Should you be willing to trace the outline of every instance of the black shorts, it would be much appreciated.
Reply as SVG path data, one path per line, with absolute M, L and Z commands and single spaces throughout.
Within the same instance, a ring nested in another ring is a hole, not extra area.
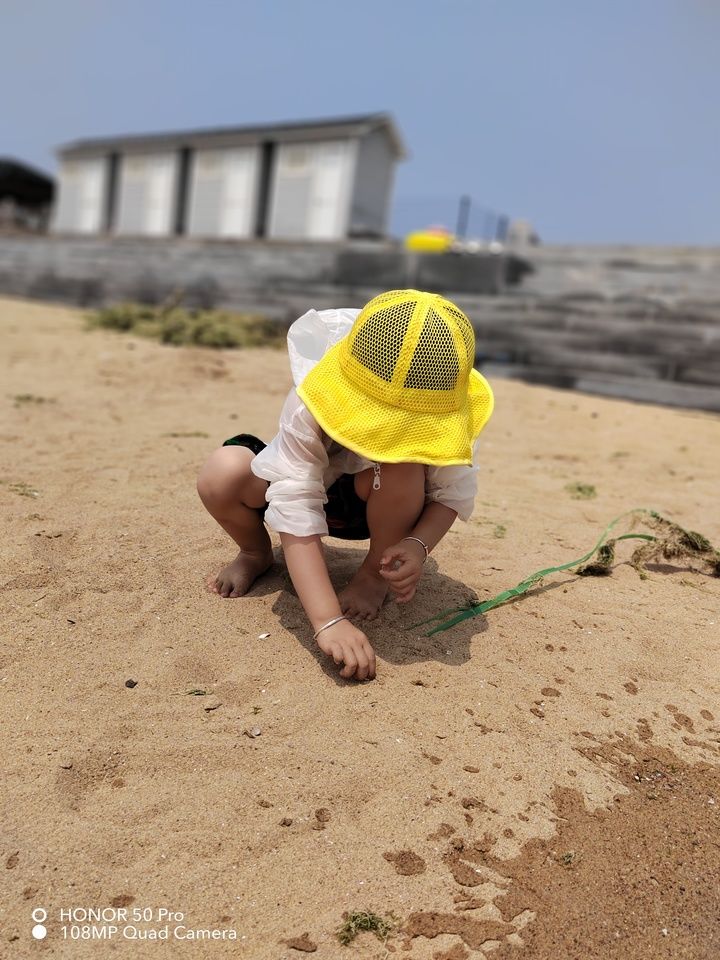
M 337 538 L 351 540 L 365 540 L 370 538 L 366 517 L 366 503 L 356 494 L 353 474 L 343 474 L 333 483 L 327 491 L 328 500 L 324 507 L 329 535 Z M 240 434 L 226 440 L 222 446 L 243 446 L 248 448 L 257 455 L 266 447 L 265 443 L 255 436 L 248 434 Z M 258 511 L 264 519 L 265 506 Z

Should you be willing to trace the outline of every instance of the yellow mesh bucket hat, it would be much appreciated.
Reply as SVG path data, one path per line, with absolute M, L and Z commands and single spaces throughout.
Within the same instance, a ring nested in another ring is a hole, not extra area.
M 378 295 L 363 308 L 347 335 L 327 351 L 297 388 L 297 393 L 325 432 L 338 443 L 375 462 L 415 462 L 433 465 L 472 464 L 472 444 L 488 420 L 493 410 L 493 394 L 485 378 L 473 368 L 475 349 L 474 331 L 468 319 L 454 304 L 439 295 L 415 290 L 395 290 Z

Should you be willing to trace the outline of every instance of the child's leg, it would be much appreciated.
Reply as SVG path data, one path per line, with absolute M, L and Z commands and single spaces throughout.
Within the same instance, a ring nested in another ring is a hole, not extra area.
M 350 616 L 372 619 L 376 616 L 385 598 L 388 589 L 387 582 L 379 575 L 380 561 L 385 550 L 410 534 L 423 511 L 425 503 L 425 467 L 421 464 L 383 464 L 381 468 L 381 483 L 379 491 L 372 488 L 373 470 L 367 470 L 357 475 L 355 487 L 359 497 L 367 501 L 367 521 L 371 536 L 368 554 L 353 579 L 339 596 L 342 611 Z
M 271 566 L 273 558 L 270 540 L 258 509 L 265 505 L 267 482 L 255 476 L 249 468 L 255 454 L 250 449 L 240 446 L 223 446 L 212 453 L 198 475 L 197 487 L 201 500 L 209 512 L 240 547 L 237 557 L 220 572 L 211 587 L 223 597 L 239 597 L 247 592 L 255 580 Z

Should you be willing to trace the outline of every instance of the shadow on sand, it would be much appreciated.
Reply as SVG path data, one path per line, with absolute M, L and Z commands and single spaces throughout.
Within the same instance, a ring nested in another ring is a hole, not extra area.
M 386 602 L 376 620 L 357 622 L 367 635 L 379 660 L 399 665 L 408 665 L 433 661 L 459 667 L 470 660 L 470 640 L 487 629 L 486 617 L 478 616 L 445 633 L 429 637 L 424 635 L 432 625 L 412 627 L 444 610 L 480 600 L 473 590 L 465 584 L 440 572 L 437 564 L 431 557 L 417 593 L 409 605 L 398 605 L 391 600 Z M 294 590 L 280 553 L 277 564 L 270 575 L 252 591 L 251 595 L 259 596 L 280 591 L 272 608 L 282 627 L 294 636 L 315 658 L 326 674 L 341 685 L 357 682 L 341 679 L 335 663 L 319 650 L 314 642 L 303 610 Z M 363 549 L 335 541 L 325 541 L 325 556 L 333 585 L 338 592 L 351 580 L 364 555 Z
M 479 598 L 469 586 L 440 572 L 434 559 L 430 558 L 415 598 L 407 605 L 399 605 L 390 600 L 386 601 L 377 619 L 372 621 L 359 621 L 357 625 L 366 632 L 379 660 L 402 666 L 433 661 L 452 666 L 462 666 L 470 660 L 471 639 L 489 630 L 486 615 L 478 615 L 461 622 L 446 631 L 428 636 L 434 624 L 426 622 L 444 610 L 455 610 L 470 603 L 479 603 L 488 597 Z M 313 656 L 326 674 L 341 685 L 357 681 L 340 679 L 337 666 L 315 644 L 303 609 L 296 595 L 282 557 L 282 549 L 276 548 L 275 564 L 271 571 L 255 585 L 249 595 L 257 597 L 278 594 L 272 608 L 282 627 L 294 636 Z M 333 585 L 338 592 L 351 580 L 364 555 L 364 549 L 344 541 L 331 540 L 324 543 L 327 563 Z M 578 577 L 571 575 L 536 586 L 512 602 L 517 603 L 530 596 L 536 596 L 577 582 Z M 649 563 L 648 571 L 665 574 L 686 571 L 699 572 L 695 567 L 678 564 Z M 628 566 L 627 560 L 615 566 Z

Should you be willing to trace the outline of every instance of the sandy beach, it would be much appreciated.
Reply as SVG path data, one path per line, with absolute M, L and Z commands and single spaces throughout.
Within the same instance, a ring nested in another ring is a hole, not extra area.
M 686 562 L 652 565 L 645 580 L 626 562 L 633 547 L 620 544 L 612 577 L 553 576 L 526 597 L 428 638 L 417 622 L 473 598 L 488 599 L 538 569 L 583 555 L 614 516 L 634 507 L 648 507 L 719 544 L 720 417 L 495 381 L 496 411 L 484 434 L 484 459 L 474 516 L 454 527 L 432 555 L 416 598 L 406 607 L 389 604 L 367 630 L 379 660 L 375 682 L 345 682 L 315 646 L 278 551 L 276 566 L 245 599 L 223 600 L 207 591 L 205 580 L 233 556 L 233 546 L 202 508 L 195 491 L 196 471 L 212 448 L 239 431 L 270 439 L 291 380 L 284 351 L 175 348 L 120 334 L 86 330 L 80 310 L 0 299 L 1 390 L 0 459 L 2 634 L 0 680 L 4 750 L 0 808 L 0 957 L 242 957 L 258 960 L 410 957 L 416 960 L 615 958 L 710 960 L 720 955 L 720 580 Z M 59 911 L 90 907 L 153 912 L 138 933 L 170 927 L 165 946 L 117 933 L 101 942 L 75 938 Z M 386 940 L 364 931 L 346 947 L 337 938 L 345 912 L 371 911 L 395 924 Z M 333 582 L 346 583 L 362 555 L 362 544 L 326 541 Z M 47 910 L 47 938 L 33 940 L 31 911 Z M 594 485 L 594 499 L 573 499 L 567 486 Z M 220 930 L 215 940 L 186 933 Z

